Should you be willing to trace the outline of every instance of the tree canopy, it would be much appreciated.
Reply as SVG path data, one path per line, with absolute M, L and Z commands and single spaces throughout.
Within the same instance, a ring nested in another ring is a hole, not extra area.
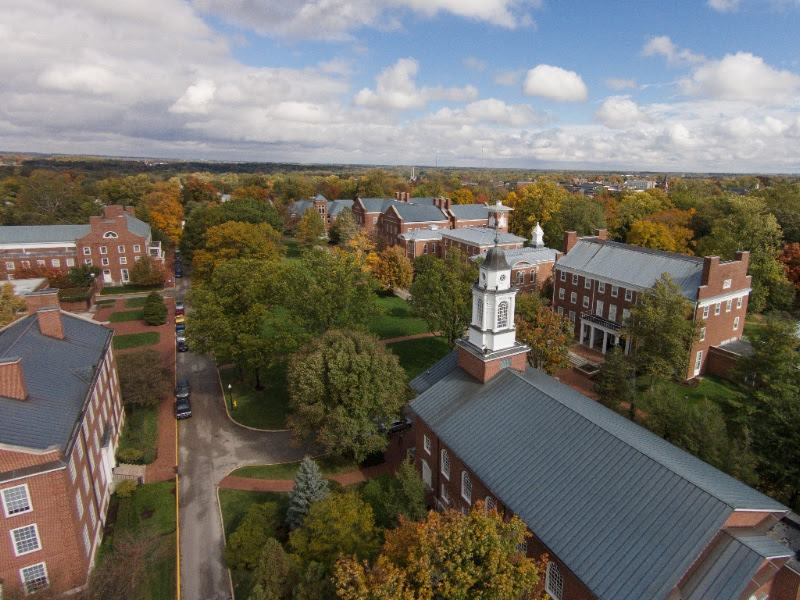
M 573 341 L 572 327 L 568 320 L 551 309 L 536 295 L 522 295 L 517 298 L 515 319 L 517 331 L 517 339 L 531 347 L 527 358 L 528 364 L 545 372 L 552 375 L 559 369 L 569 365 L 568 354 Z
M 283 253 L 280 244 L 280 235 L 267 223 L 252 224 L 234 221 L 230 221 L 210 228 L 206 233 L 204 247 L 195 251 L 193 261 L 193 273 L 199 280 L 207 280 L 219 265 L 233 259 L 253 259 L 261 261 L 277 262 Z
M 11 283 L 5 282 L 0 285 L 0 327 L 4 326 L 16 320 L 20 315 L 16 314 L 25 308 L 26 304 L 24 300 L 15 295 L 13 287 Z

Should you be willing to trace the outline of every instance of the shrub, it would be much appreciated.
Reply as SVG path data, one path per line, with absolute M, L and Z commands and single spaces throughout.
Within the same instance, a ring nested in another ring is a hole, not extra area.
M 145 286 L 154 285 L 162 285 L 166 277 L 166 273 L 162 263 L 149 255 L 145 255 L 138 260 L 130 272 L 130 282 L 135 285 L 141 285 Z
M 121 462 L 131 464 L 135 464 L 143 458 L 143 453 L 141 449 L 135 448 L 129 447 L 131 448 L 125 448 L 117 451 L 117 457 Z
M 260 561 L 261 553 L 269 538 L 273 536 L 280 523 L 278 503 L 274 502 L 268 502 L 261 504 L 255 504 L 251 506 L 238 528 L 229 537 L 225 552 L 226 563 L 229 567 L 238 569 L 242 568 L 255 569 Z
M 130 498 L 137 486 L 136 482 L 132 480 L 125 480 L 116 485 L 115 489 L 115 493 L 118 498 Z
M 167 319 L 167 309 L 160 294 L 154 291 L 149 294 L 146 298 L 143 310 L 144 320 L 148 325 L 155 326 L 165 324 Z

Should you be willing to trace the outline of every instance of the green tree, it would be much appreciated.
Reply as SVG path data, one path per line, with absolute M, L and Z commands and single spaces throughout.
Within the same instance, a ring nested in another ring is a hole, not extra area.
M 548 307 L 541 298 L 535 295 L 523 295 L 517 298 L 515 320 L 517 331 L 517 339 L 531 347 L 527 359 L 529 365 L 542 370 L 551 375 L 560 369 L 569 365 L 569 350 L 573 342 L 572 326 L 569 321 Z
M 289 495 L 290 503 L 286 516 L 286 521 L 292 531 L 302 524 L 303 520 L 313 503 L 327 498 L 329 494 L 328 483 L 322 476 L 317 464 L 307 455 L 302 461 L 296 475 L 293 488 Z
M 149 349 L 144 349 L 117 355 L 116 361 L 123 403 L 126 407 L 131 406 L 154 406 L 160 403 L 162 399 L 170 393 L 172 386 L 172 374 L 157 350 Z
M 596 200 L 580 196 L 569 194 L 561 203 L 558 209 L 553 213 L 552 217 L 543 227 L 545 232 L 544 241 L 547 247 L 558 249 L 562 248 L 565 231 L 576 231 L 579 236 L 593 235 L 596 230 L 606 227 L 606 223 L 602 204 Z M 530 237 L 530 230 L 523 235 Z
M 80 177 L 73 177 L 70 173 L 35 170 L 28 177 L 21 180 L 21 184 L 15 200 L 12 225 L 64 224 L 88 222 L 88 217 L 98 212 L 98 207 L 93 202 L 82 185 Z
M 162 262 L 148 254 L 141 257 L 136 263 L 130 271 L 130 282 L 135 285 L 150 286 L 162 285 L 166 278 L 166 273 Z
M 616 347 L 606 354 L 605 359 L 600 368 L 600 372 L 595 387 L 600 402 L 605 406 L 614 410 L 619 410 L 623 404 L 626 409 L 634 404 L 635 381 L 634 376 L 634 365 L 619 347 Z
M 416 276 L 409 289 L 411 296 L 411 305 L 415 314 L 425 321 L 430 331 L 446 338 L 450 347 L 455 346 L 455 340 L 462 335 L 470 322 L 472 307 L 471 286 L 477 279 L 478 267 L 462 258 L 462 254 L 456 249 L 450 249 L 447 256 L 444 260 L 436 258 L 426 260 L 418 259 L 415 263 Z
M 413 267 L 411 262 L 401 247 L 396 246 L 386 248 L 378 254 L 372 269 L 375 276 L 382 290 L 389 291 L 397 288 L 402 289 L 408 289 L 413 279 Z
M 229 537 L 225 549 L 225 557 L 228 567 L 234 569 L 254 569 L 259 565 L 263 549 L 280 524 L 279 509 L 276 502 L 267 502 L 262 504 L 255 504 L 251 505 L 241 523 Z
M 247 198 L 233 199 L 221 205 L 221 211 L 223 222 L 233 221 L 254 224 L 268 223 L 276 232 L 283 232 L 284 221 L 275 208 L 264 202 L 252 198 L 246 197 Z
M 616 207 L 614 219 L 609 222 L 613 239 L 625 240 L 634 223 L 645 219 L 651 215 L 672 208 L 668 197 L 660 190 L 652 189 L 644 192 L 624 195 Z
M 290 533 L 289 546 L 305 564 L 313 561 L 321 565 L 329 575 L 332 571 L 336 560 L 342 555 L 354 555 L 361 559 L 371 558 L 379 548 L 379 532 L 375 525 L 371 507 L 367 504 L 352 490 L 334 495 L 327 499 L 313 504 L 302 525 Z
M 146 297 L 143 309 L 144 319 L 147 325 L 155 326 L 165 324 L 167 320 L 167 308 L 161 296 L 158 292 L 152 292 Z
M 292 592 L 300 579 L 300 566 L 296 556 L 286 553 L 280 543 L 274 538 L 268 538 L 262 548 L 260 557 L 253 576 L 254 585 L 248 600 L 289 600 L 293 597 Z
M 528 237 L 538 221 L 544 228 L 566 199 L 570 197 L 570 193 L 553 181 L 542 179 L 535 183 L 524 187 L 508 195 L 505 202 L 515 210 L 510 214 L 509 227 L 510 232 L 523 237 Z
M 69 270 L 68 277 L 70 285 L 74 287 L 87 287 L 93 285 L 101 273 L 101 270 L 99 266 L 94 266 L 80 265 Z
M 351 454 L 359 460 L 386 447 L 386 437 L 378 433 L 378 422 L 390 422 L 396 418 L 407 398 L 405 373 L 396 356 L 386 349 L 375 336 L 347 330 L 330 330 L 297 353 L 289 364 L 288 378 L 292 412 L 288 420 L 294 436 L 300 440 L 317 442 L 329 451 Z
M 346 206 L 330 226 L 329 237 L 331 242 L 340 246 L 344 246 L 360 231 L 360 227 L 356 221 L 351 209 Z
M 307 249 L 325 245 L 325 225 L 321 215 L 315 210 L 306 210 L 297 225 L 295 238 L 300 245 Z
M 20 316 L 18 313 L 26 308 L 26 302 L 21 298 L 15 295 L 13 285 L 5 281 L 0 288 L 0 327 L 4 326 L 16 320 Z
M 206 234 L 204 248 L 195 250 L 193 261 L 194 276 L 201 281 L 209 279 L 216 268 L 222 263 L 235 259 L 250 259 L 267 262 L 276 262 L 280 260 L 282 253 L 282 249 L 280 245 L 280 235 L 267 223 L 254 224 L 231 221 L 210 228 Z
M 407 521 L 418 521 L 427 514 L 426 492 L 426 486 L 411 460 L 404 460 L 394 476 L 381 476 L 370 479 L 365 485 L 361 493 L 362 498 L 371 505 L 378 526 L 384 528 L 393 528 L 399 525 L 401 518 Z
M 188 205 L 186 208 L 187 217 L 185 221 L 179 245 L 182 256 L 188 262 L 192 262 L 195 250 L 204 248 L 207 231 L 213 227 L 224 223 L 224 216 L 221 206 L 214 204 L 199 205 L 190 212 Z
M 517 549 L 527 536 L 525 525 L 516 515 L 506 522 L 494 509 L 487 512 L 483 503 L 478 501 L 468 515 L 452 509 L 442 513 L 432 511 L 420 522 L 404 522 L 395 530 L 387 531 L 381 553 L 372 566 L 349 556 L 338 560 L 334 577 L 338 597 L 344 600 L 376 600 L 387 598 L 404 600 L 458 598 L 467 599 L 490 598 L 516 599 L 530 597 L 539 579 L 537 565 Z

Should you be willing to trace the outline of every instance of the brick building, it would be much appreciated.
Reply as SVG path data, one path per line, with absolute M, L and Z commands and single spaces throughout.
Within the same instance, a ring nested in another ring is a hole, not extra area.
M 339 200 L 329 201 L 323 195 L 319 194 L 310 200 L 302 200 L 294 202 L 289 208 L 288 213 L 289 218 L 299 220 L 309 210 L 316 210 L 320 215 L 327 231 L 346 207 L 352 209 L 354 200 Z
M 93 321 L 58 310 L 56 290 L 45 290 L 27 295 L 29 314 L 0 330 L 0 533 L 0 591 L 21 590 L 27 593 L 50 586 L 57 592 L 73 590 L 84 585 L 100 544 L 110 496 L 115 453 L 124 417 L 116 368 L 111 346 L 113 331 Z
M 520 549 L 535 558 L 547 553 L 546 589 L 552 600 L 747 600 L 753 598 L 796 600 L 800 585 L 800 566 L 791 549 L 781 542 L 788 509 L 540 371 L 526 366 L 527 347 L 516 341 L 513 316 L 516 291 L 511 282 L 511 269 L 501 248 L 490 249 L 473 290 L 473 314 L 468 337 L 458 341 L 457 349 L 410 383 L 419 394 L 410 406 L 415 414 L 416 463 L 438 507 L 468 510 L 480 499 L 503 516 L 519 515 L 532 535 Z
M 554 269 L 554 291 L 553 306 L 560 314 L 567 315 L 574 328 L 574 335 L 581 343 L 604 353 L 615 344 L 623 345 L 627 353 L 630 345 L 621 336 L 622 325 L 639 294 L 652 286 L 663 273 L 670 274 L 693 307 L 693 319 L 701 322 L 700 340 L 691 347 L 687 379 L 705 372 L 710 349 L 741 339 L 752 278 L 747 275 L 749 252 L 738 252 L 734 260 L 722 261 L 717 257 L 698 257 L 639 247 L 605 240 L 606 230 L 599 230 L 596 236 L 579 238 L 574 232 L 565 232 L 565 253 L 557 257 Z
M 0 276 L 3 280 L 14 279 L 15 272 L 25 269 L 38 268 L 54 269 L 66 273 L 69 269 L 81 265 L 99 266 L 104 285 L 119 285 L 128 282 L 130 271 L 137 260 L 148 254 L 163 262 L 164 256 L 160 242 L 153 240 L 150 226 L 135 217 L 134 208 L 112 205 L 104 207 L 103 216 L 91 216 L 87 225 L 0 226 Z

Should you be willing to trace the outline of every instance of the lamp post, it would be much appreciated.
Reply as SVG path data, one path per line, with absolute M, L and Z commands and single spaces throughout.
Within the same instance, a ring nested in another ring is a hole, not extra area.
M 232 385 L 228 384 L 229 399 L 230 401 L 231 412 L 233 411 L 234 405 L 232 395 Z

